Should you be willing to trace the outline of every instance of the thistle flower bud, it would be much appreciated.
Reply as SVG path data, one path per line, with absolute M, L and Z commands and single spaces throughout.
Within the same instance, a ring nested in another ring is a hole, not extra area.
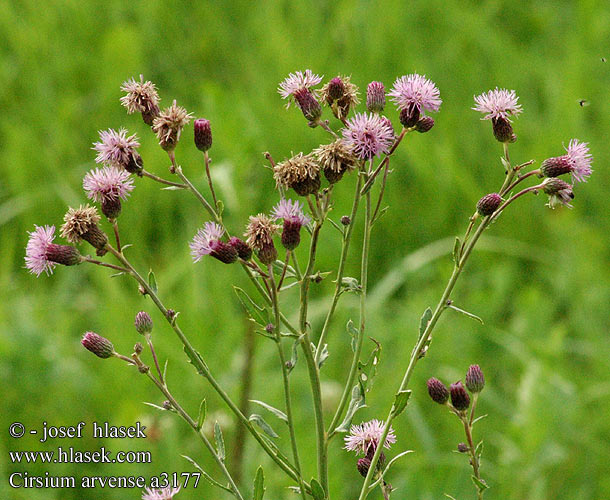
M 309 122 L 314 123 L 318 121 L 322 114 L 322 110 L 320 104 L 312 92 L 305 87 L 294 92 L 294 99 L 305 117 Z
M 512 125 L 508 119 L 501 117 L 496 118 L 492 118 L 492 125 L 493 133 L 495 137 L 499 142 L 506 143 L 514 143 L 517 138 L 513 131 Z
M 481 198 L 477 203 L 477 212 L 482 216 L 487 216 L 491 215 L 495 212 L 502 202 L 502 199 L 500 195 L 496 193 L 490 193 Z
M 144 311 L 141 311 L 136 314 L 134 323 L 137 332 L 143 335 L 150 334 L 153 329 L 153 323 L 152 319 L 148 313 Z
M 229 243 L 237 252 L 239 258 L 243 260 L 249 260 L 252 255 L 252 250 L 248 244 L 239 238 L 234 236 L 230 238 Z
M 427 382 L 428 392 L 432 400 L 437 403 L 442 405 L 446 404 L 449 398 L 449 391 L 445 385 L 439 380 L 435 378 L 430 378 Z
M 88 350 L 97 356 L 104 359 L 112 357 L 114 354 L 114 348 L 112 343 L 107 339 L 94 332 L 89 331 L 85 333 L 80 343 Z
M 368 110 L 373 113 L 381 113 L 384 108 L 386 103 L 385 94 L 385 89 L 383 83 L 378 81 L 374 81 L 369 83 L 367 87 L 367 96 L 366 105 Z
M 210 121 L 206 119 L 197 119 L 194 123 L 194 141 L 196 146 L 200 151 L 204 152 L 210 149 L 212 145 L 212 134 L 211 130 Z
M 454 407 L 459 411 L 465 411 L 469 407 L 470 403 L 470 398 L 466 390 L 461 381 L 455 383 L 450 385 L 450 390 L 451 402 Z
M 540 169 L 543 176 L 548 177 L 557 177 L 564 174 L 571 172 L 571 166 L 567 155 L 562 156 L 549 158 L 543 161 Z
M 143 351 L 143 345 L 139 342 L 137 342 L 134 346 L 134 352 L 136 355 L 140 355 Z
M 432 129 L 435 123 L 434 119 L 430 117 L 426 116 L 424 116 L 420 118 L 415 126 L 416 131 L 421 133 L 425 133 Z
M 410 128 L 415 126 L 418 122 L 420 118 L 420 109 L 416 106 L 410 105 L 400 111 L 399 120 L 404 128 Z
M 572 186 L 566 182 L 556 177 L 548 177 L 543 183 L 543 190 L 549 197 L 548 206 L 553 209 L 560 204 L 572 209 L 572 205 L 569 203 L 574 197 Z
M 471 365 L 468 370 L 465 379 L 465 384 L 467 389 L 472 393 L 477 393 L 481 392 L 485 384 L 485 380 L 482 371 L 478 365 Z
M 360 474 L 364 477 L 366 477 L 370 468 L 371 462 L 372 461 L 368 458 L 365 457 L 363 458 L 358 459 L 357 464 L 357 468 Z
M 347 226 L 351 224 L 351 219 L 349 216 L 345 215 L 341 217 L 340 221 L 342 225 Z
M 169 400 L 165 400 L 162 405 L 165 410 L 171 410 L 173 406 L 171 402 Z
M 469 448 L 467 444 L 463 443 L 459 443 L 457 446 L 457 451 L 461 453 L 467 453 L 469 450 Z

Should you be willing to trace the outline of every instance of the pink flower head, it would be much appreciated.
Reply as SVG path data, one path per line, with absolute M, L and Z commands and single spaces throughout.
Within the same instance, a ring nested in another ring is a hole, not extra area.
M 52 274 L 54 267 L 58 264 L 48 259 L 48 249 L 53 245 L 55 226 L 35 226 L 35 230 L 29 233 L 30 235 L 26 248 L 26 257 L 25 255 L 26 268 L 33 274 L 40 276 L 44 271 L 48 274 Z
M 352 149 L 355 155 L 362 159 L 370 159 L 381 154 L 389 152 L 394 140 L 394 133 L 388 122 L 378 115 L 374 114 L 360 113 L 357 114 L 347 122 L 347 127 L 343 129 L 343 137 L 345 141 Z
M 278 91 L 283 99 L 290 99 L 294 94 L 296 92 L 301 89 L 309 89 L 314 86 L 318 85 L 321 81 L 322 77 L 315 74 L 310 70 L 308 68 L 304 73 L 300 71 L 294 73 L 290 73 L 288 77 L 279 84 Z M 290 104 L 290 100 L 287 106 L 287 108 Z
M 105 131 L 99 131 L 101 142 L 94 143 L 93 149 L 98 152 L 96 159 L 96 163 L 102 163 L 120 168 L 126 168 L 129 164 L 134 154 L 138 154 L 135 150 L 140 146 L 136 135 L 127 136 L 127 129 L 120 128 L 118 132 L 112 129 Z
M 415 73 L 397 78 L 391 90 L 388 94 L 396 105 L 400 111 L 407 109 L 416 109 L 422 114 L 426 111 L 434 112 L 438 111 L 442 102 L 439 91 L 435 84 L 424 76 Z
M 587 178 L 591 175 L 592 171 L 591 165 L 592 161 L 592 156 L 589 152 L 588 143 L 582 143 L 575 139 L 571 139 L 567 149 L 567 158 L 574 181 L 581 182 L 586 182 Z
M 224 229 L 218 224 L 213 222 L 206 222 L 203 229 L 200 229 L 195 236 L 190 244 L 191 252 L 194 262 L 201 260 L 204 255 L 208 255 L 216 251 L 222 237 L 224 233 Z
M 172 500 L 174 496 L 178 494 L 180 490 L 180 485 L 176 488 L 171 488 L 167 487 L 162 489 L 158 489 L 146 488 L 142 496 L 142 500 Z
M 474 97 L 476 106 L 471 109 L 484 113 L 488 113 L 481 119 L 491 119 L 496 120 L 500 118 L 504 120 L 510 121 L 509 116 L 515 116 L 522 112 L 521 105 L 517 104 L 518 98 L 514 90 L 501 89 L 495 88 L 495 89 Z
M 282 199 L 273 209 L 271 214 L 276 220 L 281 219 L 292 224 L 297 224 L 300 226 L 305 226 L 310 222 L 310 218 L 304 214 L 302 205 L 297 201 Z
M 99 203 L 106 201 L 126 200 L 130 192 L 135 188 L 129 172 L 120 169 L 116 167 L 105 166 L 104 168 L 92 170 L 86 174 L 83 180 L 83 187 L 87 194 L 88 198 Z
M 378 445 L 383 433 L 384 422 L 375 419 L 358 425 L 352 425 L 349 434 L 345 438 L 345 450 L 360 452 L 366 455 L 371 447 L 375 450 Z M 389 449 L 391 445 L 397 441 L 393 430 L 391 426 L 384 443 L 384 447 Z

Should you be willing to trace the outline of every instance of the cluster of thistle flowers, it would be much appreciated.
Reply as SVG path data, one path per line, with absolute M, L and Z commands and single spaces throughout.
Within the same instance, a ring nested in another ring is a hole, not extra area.
M 589 152 L 588 144 L 580 142 L 576 139 L 571 139 L 564 155 L 549 158 L 543 161 L 541 167 L 536 172 L 540 178 L 546 178 L 542 183 L 529 189 L 533 191 L 541 190 L 549 196 L 548 207 L 554 208 L 560 205 L 572 208 L 570 201 L 574 198 L 573 187 L 577 182 L 585 182 L 592 172 L 592 156 Z M 484 120 L 491 120 L 494 135 L 498 141 L 507 144 L 517 141 L 511 123 L 511 118 L 520 114 L 522 109 L 514 90 L 501 89 L 497 88 L 475 97 L 476 106 L 472 109 L 485 113 Z M 479 200 L 476 211 L 483 216 L 492 215 L 502 204 L 503 200 L 499 193 L 490 193 Z M 571 174 L 572 184 L 558 177 L 567 174 Z

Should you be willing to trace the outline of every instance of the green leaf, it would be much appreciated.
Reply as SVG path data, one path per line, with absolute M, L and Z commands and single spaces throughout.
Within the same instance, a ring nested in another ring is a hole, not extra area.
M 176 186 L 168 186 L 160 189 L 163 190 L 170 190 L 168 191 L 176 190 L 180 190 L 184 189 L 184 188 Z
M 424 312 L 420 320 L 419 333 L 419 337 L 420 339 L 423 335 L 428 325 L 428 324 L 432 317 L 432 310 L 428 307 Z
M 444 496 L 452 500 L 457 500 L 452 496 L 450 495 L 445 493 Z
M 503 157 L 500 157 L 500 160 L 506 172 L 510 171 L 512 167 L 511 166 L 509 162 Z
M 411 390 L 402 390 L 395 395 L 395 399 L 393 404 L 392 413 L 394 418 L 401 414 L 403 412 L 407 405 L 412 392 Z
M 375 224 L 378 220 L 386 214 L 390 207 L 388 206 L 386 206 L 380 210 L 375 218 L 371 223 L 371 226 Z
M 482 454 L 483 448 L 483 441 L 480 441 L 477 445 L 475 449 L 475 455 L 477 458 L 477 460 L 480 460 Z
M 482 479 L 476 478 L 473 474 L 471 477 L 473 482 L 479 491 L 483 491 L 489 488 L 489 487 L 486 482 Z
M 150 288 L 156 293 L 158 289 L 156 280 L 154 272 L 151 270 L 149 270 L 148 277 L 148 283 Z
M 326 219 L 330 222 L 332 226 L 336 229 L 343 235 L 344 233 L 343 227 L 340 226 L 331 218 Z
M 290 360 L 287 364 L 287 370 L 289 374 L 294 368 L 295 367 L 298 360 L 298 349 L 300 345 L 300 336 L 294 343 L 292 349 L 291 359 Z
M 459 308 L 451 304 L 447 306 L 447 307 L 460 313 L 483 324 L 484 324 L 483 320 L 478 316 L 474 314 Z
M 348 432 L 352 419 L 357 410 L 366 406 L 365 403 L 365 399 L 361 392 L 360 385 L 358 384 L 353 387 L 350 402 L 344 419 L 338 427 L 333 432 Z
M 248 400 L 251 402 L 259 405 L 266 409 L 272 413 L 285 422 L 288 423 L 288 419 L 286 414 L 280 410 L 264 402 L 257 400 Z
M 280 277 L 284 270 L 285 263 L 279 260 L 277 260 L 272 264 L 275 272 Z M 296 273 L 293 267 L 289 265 L 286 268 L 286 272 L 285 276 L 288 278 L 296 278 Z
M 356 278 L 350 277 L 343 277 L 341 280 L 341 293 L 345 292 L 349 292 L 358 294 L 362 294 L 362 288 L 359 282 Z
M 225 451 L 225 446 L 223 437 L 221 429 L 219 423 L 216 421 L 214 425 L 214 438 L 216 443 L 217 449 L 217 454 L 220 460 L 224 461 L 226 456 Z
M 459 237 L 456 237 L 453 252 L 453 258 L 456 265 L 456 267 L 459 263 L 460 257 L 461 257 L 460 252 L 461 246 L 461 242 Z
M 264 495 L 265 490 L 264 483 L 264 475 L 263 471 L 262 466 L 259 466 L 257 470 L 256 475 L 254 482 L 253 496 L 253 500 L 262 500 Z
M 486 414 L 482 415 L 473 420 L 472 424 L 474 427 L 474 424 L 483 419 L 487 417 L 488 415 L 489 414 Z
M 395 462 L 400 458 L 406 455 L 415 452 L 412 450 L 407 450 L 405 451 L 400 453 L 394 457 L 389 461 L 384 469 L 383 474 L 385 475 L 393 464 Z
M 249 421 L 256 423 L 267 435 L 273 438 L 279 437 L 277 433 L 273 429 L 263 418 L 263 417 L 257 414 L 253 414 L 249 416 Z
M 312 497 L 313 495 L 314 500 L 325 500 L 326 497 L 323 489 L 319 482 L 316 479 L 312 478 L 310 483 L 312 492 Z
M 372 338 L 369 339 L 376 345 L 367 359 L 366 363 L 359 361 L 358 366 L 359 375 L 358 378 L 362 395 L 366 397 L 366 394 L 370 389 L 377 372 L 377 367 L 381 350 L 381 344 Z
M 188 456 L 182 454 L 182 457 L 189 461 L 203 476 L 205 479 L 213 485 L 218 487 L 233 494 L 234 494 L 233 490 L 228 486 L 223 485 L 214 479 L 200 467 L 198 463 Z
M 327 344 L 324 344 L 321 348 L 320 356 L 319 359 L 318 364 L 318 368 L 321 368 L 323 364 L 329 356 L 329 352 L 327 346 Z M 312 342 L 312 348 L 315 352 L 315 346 Z
M 186 347 L 182 348 L 187 355 L 191 364 L 195 367 L 197 371 L 200 375 L 205 376 L 205 372 L 201 369 L 199 363 L 203 364 L 207 369 L 207 366 L 203 360 L 200 354 L 196 351 L 190 352 Z
M 250 319 L 258 324 L 264 328 L 269 322 L 267 317 L 265 308 L 260 306 L 242 289 L 238 287 L 234 286 L 234 290 L 237 295 L 239 300 Z
M 358 339 L 359 331 L 355 326 L 352 320 L 350 319 L 347 323 L 346 327 L 347 331 L 351 337 L 352 338 L 351 343 L 351 347 L 353 352 L 356 352 L 356 348 Z
M 167 409 L 163 407 L 152 403 L 146 402 L 144 402 L 144 404 L 152 407 L 157 409 L 161 411 L 168 411 Z
M 216 205 L 217 214 L 220 216 L 223 214 L 224 210 L 224 204 L 221 200 L 217 200 Z
M 197 429 L 200 431 L 204 423 L 206 416 L 207 409 L 206 406 L 206 401 L 207 400 L 203 399 L 200 404 L 197 423 Z

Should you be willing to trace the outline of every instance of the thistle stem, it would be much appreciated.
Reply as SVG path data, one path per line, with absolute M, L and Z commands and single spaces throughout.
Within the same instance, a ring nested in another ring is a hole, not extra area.
M 141 171 L 142 176 L 148 177 L 149 178 L 157 182 L 164 184 L 168 186 L 171 186 L 183 189 L 188 189 L 188 186 L 184 184 L 173 182 L 162 178 L 145 170 Z
M 86 262 L 94 264 L 100 266 L 106 267 L 125 273 L 130 274 L 130 270 L 124 267 L 119 266 L 104 262 L 94 259 L 88 256 L 83 256 L 83 261 Z
M 117 248 L 118 251 L 122 253 L 122 247 L 120 241 L 119 231 L 118 224 L 116 218 L 114 218 L 110 220 L 110 221 L 113 227 Z
M 157 356 L 152 342 L 150 334 L 146 334 L 146 340 L 151 352 L 154 363 L 161 382 L 161 383 L 165 384 L 164 377 L 159 365 Z
M 206 173 L 210 190 L 214 204 L 214 207 L 218 208 L 218 204 L 215 192 L 213 187 L 213 183 L 211 178 L 210 169 L 210 159 L 207 151 L 203 152 L 204 157 L 204 161 L 205 165 Z

